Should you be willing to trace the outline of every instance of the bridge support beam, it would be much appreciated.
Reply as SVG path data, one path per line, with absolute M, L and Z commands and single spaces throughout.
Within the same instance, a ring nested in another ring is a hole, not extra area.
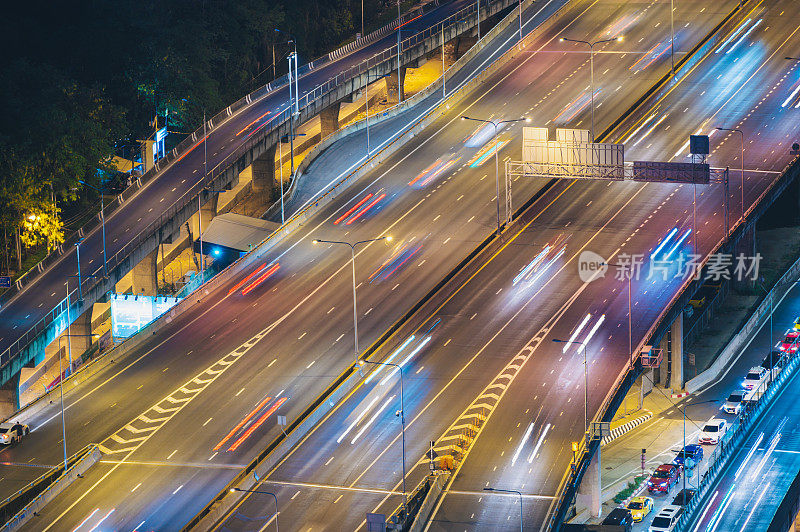
M 341 103 L 337 102 L 324 109 L 320 112 L 321 138 L 324 138 L 338 130 L 340 128 L 339 119 L 340 107 Z
M 685 384 L 684 365 L 683 332 L 683 312 L 680 312 L 676 318 L 670 328 L 671 342 L 672 373 L 670 382 L 673 392 L 682 392 Z
M 582 478 L 576 499 L 576 510 L 578 514 L 584 510 L 588 510 L 590 516 L 595 518 L 600 517 L 602 508 L 601 467 L 601 447 L 598 446 L 597 450 L 590 462 Z
M 400 67 L 399 80 L 398 82 L 398 71 L 394 70 L 386 76 L 387 99 L 389 103 L 396 104 L 405 99 L 404 94 L 404 86 L 406 70 L 406 67 Z
M 6 419 L 20 408 L 19 399 L 19 390 L 20 372 L 16 372 L 0 389 L 0 418 Z
M 155 296 L 158 288 L 157 273 L 157 266 L 158 250 L 156 249 L 144 257 L 132 270 L 132 289 L 134 294 L 138 295 Z
M 273 190 L 275 181 L 275 159 L 278 143 L 270 147 L 256 159 L 252 163 L 252 190 L 255 192 L 270 192 Z

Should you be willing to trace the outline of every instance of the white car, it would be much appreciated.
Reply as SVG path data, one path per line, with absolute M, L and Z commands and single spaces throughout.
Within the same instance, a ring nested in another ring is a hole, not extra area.
M 665 505 L 662 509 L 654 518 L 649 528 L 649 532 L 668 532 L 672 531 L 679 518 L 683 511 L 682 506 L 672 505 Z
M 731 393 L 721 407 L 721 410 L 729 414 L 738 415 L 743 407 L 743 401 L 748 393 L 746 390 L 739 390 Z
M 760 386 L 762 382 L 767 375 L 768 374 L 768 370 L 760 366 L 751 367 L 742 384 L 742 387 L 746 390 L 752 390 Z
M 0 423 L 0 444 L 6 445 L 10 445 L 18 443 L 22 441 L 23 437 L 28 435 L 30 431 L 28 426 L 23 424 L 10 422 Z
M 712 417 L 704 426 L 700 434 L 699 439 L 699 444 L 717 444 L 724 436 L 727 430 L 727 423 L 724 419 L 714 418 Z

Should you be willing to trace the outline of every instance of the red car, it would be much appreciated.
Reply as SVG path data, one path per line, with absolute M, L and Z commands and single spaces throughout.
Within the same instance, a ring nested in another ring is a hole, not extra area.
M 647 483 L 649 493 L 658 492 L 668 493 L 672 487 L 678 482 L 680 475 L 680 468 L 673 464 L 662 464 L 652 474 Z
M 795 354 L 798 349 L 798 338 L 800 335 L 800 331 L 794 331 L 794 330 L 787 333 L 784 339 L 780 345 L 780 349 L 782 352 L 786 352 L 790 354 Z

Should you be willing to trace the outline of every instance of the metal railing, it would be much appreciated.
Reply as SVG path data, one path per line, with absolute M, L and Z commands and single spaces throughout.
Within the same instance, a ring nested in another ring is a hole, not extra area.
M 708 466 L 706 472 L 700 480 L 695 494 L 685 507 L 683 513 L 676 524 L 675 530 L 684 530 L 686 526 L 692 524 L 697 510 L 702 508 L 719 475 L 724 469 L 730 457 L 739 450 L 740 446 L 749 435 L 752 429 L 763 412 L 770 406 L 776 395 L 783 387 L 786 382 L 793 377 L 800 361 L 800 357 L 792 357 L 774 380 L 763 382 L 756 391 L 755 395 L 760 397 L 755 404 L 749 403 L 742 412 L 734 420 L 725 434 L 707 460 Z
M 217 177 L 226 171 L 230 164 L 258 144 L 266 134 L 287 123 L 291 115 L 291 109 L 286 109 L 270 120 L 271 128 L 265 129 L 260 138 L 251 138 L 236 148 L 211 170 L 208 175 L 175 200 L 159 217 L 141 230 L 119 250 L 106 260 L 108 269 L 113 270 L 132 254 L 138 247 L 191 202 Z M 189 135 L 134 184 L 119 195 L 117 200 L 108 205 L 105 212 L 106 216 L 112 213 L 145 184 L 204 140 L 202 126 Z M 303 110 L 318 101 L 340 84 L 353 79 L 378 64 L 396 57 L 397 44 L 389 49 L 374 55 L 305 93 L 300 100 Z M 68 299 L 77 300 L 77 287 L 55 307 L 41 318 L 0 354 L 0 370 L 4 367 L 18 354 L 24 351 L 35 338 L 66 311 Z M 288 82 L 288 78 L 284 76 L 248 94 L 207 121 L 206 136 L 220 127 L 240 109 L 257 102 Z M 402 48 L 408 48 L 445 29 L 466 21 L 475 14 L 477 6 L 470 5 L 431 27 L 400 42 Z M 102 215 L 98 214 L 91 222 L 80 229 L 75 237 L 60 247 L 59 251 L 50 254 L 31 270 L 40 273 L 81 237 L 98 226 Z M 287 221 L 287 225 L 294 219 L 305 214 L 311 206 L 308 206 Z M 89 280 L 83 284 L 89 290 L 101 282 L 95 278 L 89 285 Z M 28 272 L 16 281 L 17 291 L 21 289 Z M 314 61 L 299 70 L 304 73 L 314 69 Z M 486 4 L 482 9 L 488 9 L 490 5 L 505 2 L 509 0 L 495 0 Z M 338 183 L 318 199 L 323 199 L 332 193 Z M 103 270 L 102 265 L 86 277 L 98 274 Z M 416 12 L 403 16 L 407 19 Z M 339 182 L 346 181 L 352 173 Z M 374 154 L 384 152 L 385 148 Z

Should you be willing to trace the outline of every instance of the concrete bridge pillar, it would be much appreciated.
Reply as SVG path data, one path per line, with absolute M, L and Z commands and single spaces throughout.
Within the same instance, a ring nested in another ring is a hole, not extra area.
M 20 371 L 14 374 L 10 380 L 0 387 L 0 418 L 4 419 L 9 417 L 20 408 L 19 395 L 19 391 Z
M 267 149 L 265 152 L 252 162 L 252 178 L 253 182 L 252 189 L 255 192 L 268 192 L 273 189 L 275 181 L 275 158 L 278 145 L 276 144 Z
M 390 103 L 398 103 L 404 100 L 404 86 L 406 70 L 406 67 L 400 67 L 399 80 L 398 82 L 398 70 L 393 70 L 386 78 L 387 98 Z
M 674 392 L 682 392 L 685 383 L 683 337 L 683 312 L 680 312 L 670 327 L 671 343 L 671 376 L 670 385 Z
M 338 130 L 340 126 L 339 122 L 340 102 L 337 102 L 322 110 L 320 114 L 321 134 L 321 138 L 324 138 Z
M 157 267 L 158 249 L 151 252 L 140 261 L 132 270 L 132 287 L 134 295 L 156 296 L 158 287 L 157 274 Z
M 595 518 L 600 517 L 602 508 L 601 465 L 601 449 L 599 445 L 583 476 L 579 487 L 576 499 L 576 511 L 579 513 L 584 510 L 588 510 L 590 516 Z

